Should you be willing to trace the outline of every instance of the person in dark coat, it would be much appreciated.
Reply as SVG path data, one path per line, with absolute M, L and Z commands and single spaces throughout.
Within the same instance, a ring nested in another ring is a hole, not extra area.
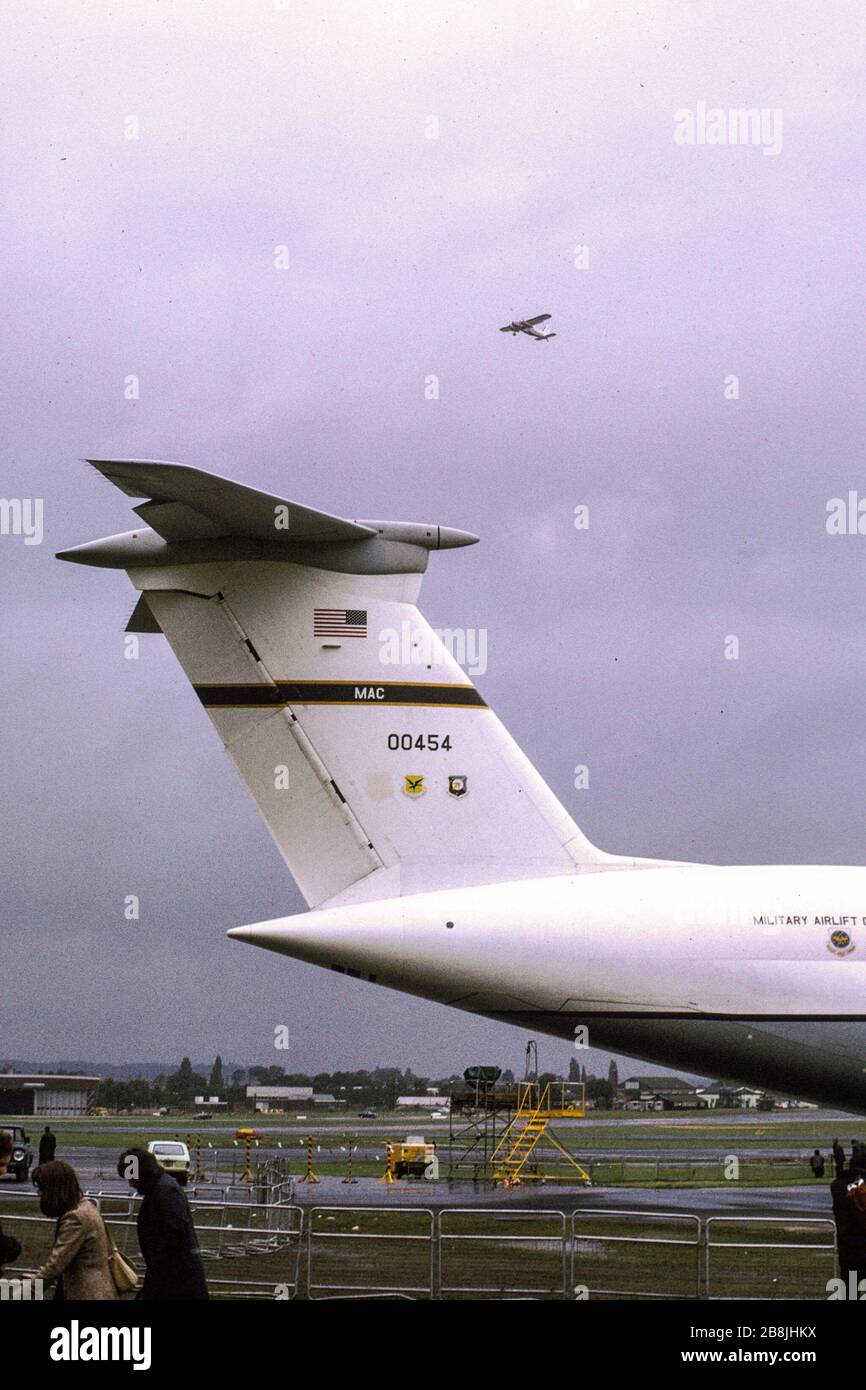
M 56 1137 L 51 1131 L 49 1126 L 46 1126 L 39 1142 L 38 1159 L 40 1166 L 53 1161 L 55 1157 L 56 1147 Z
M 810 1158 L 809 1162 L 814 1178 L 820 1178 L 824 1177 L 825 1171 L 825 1165 L 823 1156 L 818 1148 L 816 1149 Z
M 853 1164 L 849 1168 L 839 1171 L 830 1186 L 836 1230 L 840 1272 L 847 1288 L 850 1274 L 854 1271 L 857 1280 L 866 1279 L 866 1230 L 861 1222 L 860 1215 L 848 1197 L 848 1187 L 862 1178 L 866 1180 L 866 1170 Z
M 837 1178 L 841 1175 L 846 1166 L 844 1150 L 837 1136 L 833 1141 L 832 1150 L 835 1170 L 835 1174 Z
M 152 1154 L 140 1148 L 133 1148 L 122 1152 L 116 1169 L 142 1197 L 137 1224 L 139 1245 L 146 1265 L 146 1273 L 138 1298 L 145 1300 L 203 1300 L 209 1298 L 202 1258 L 187 1197 L 176 1180 L 163 1169 Z

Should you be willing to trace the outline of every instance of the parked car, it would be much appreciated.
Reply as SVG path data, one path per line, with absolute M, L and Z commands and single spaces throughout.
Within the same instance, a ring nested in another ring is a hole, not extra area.
M 17 1182 L 23 1182 L 27 1179 L 34 1157 L 29 1138 L 23 1127 L 17 1123 L 4 1123 L 0 1127 L 5 1132 L 11 1134 L 13 1143 L 12 1155 L 6 1171 L 6 1175 L 12 1175 Z
M 187 1184 L 190 1167 L 190 1156 L 188 1147 L 185 1142 L 174 1140 L 155 1140 L 148 1143 L 148 1150 L 157 1160 L 161 1167 L 178 1181 L 183 1186 Z

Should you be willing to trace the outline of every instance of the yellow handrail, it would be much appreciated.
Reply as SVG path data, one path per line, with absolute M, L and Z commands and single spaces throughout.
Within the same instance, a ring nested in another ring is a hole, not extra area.
M 517 1083 L 518 1103 L 513 1118 L 505 1128 L 491 1156 L 491 1175 L 498 1180 L 516 1180 L 523 1170 L 531 1155 L 545 1136 L 580 1175 L 583 1181 L 589 1181 L 589 1177 L 576 1160 L 555 1137 L 549 1127 L 550 1121 L 556 1117 L 569 1116 L 582 1117 L 585 1113 L 585 1089 L 581 1083 L 524 1081 Z
M 500 1134 L 499 1141 L 492 1153 L 491 1162 L 495 1163 L 501 1149 L 509 1146 L 509 1153 L 517 1137 L 517 1123 L 525 1119 L 525 1125 L 518 1133 L 523 1134 L 523 1130 L 535 1119 L 539 1118 L 539 1105 L 532 1105 L 532 1087 L 537 1086 L 537 1081 L 517 1081 L 517 1108 L 512 1121 Z
M 494 1164 L 507 1141 L 511 1140 L 504 1161 L 508 1161 L 521 1136 L 525 1133 L 529 1125 L 546 1117 L 546 1113 L 549 1109 L 550 1083 L 546 1084 L 538 1099 L 537 1103 L 533 1105 L 533 1090 L 541 1090 L 538 1082 L 518 1083 L 519 1104 L 513 1119 L 504 1131 L 490 1161 Z M 518 1123 L 522 1118 L 525 1122 L 521 1129 L 517 1129 Z

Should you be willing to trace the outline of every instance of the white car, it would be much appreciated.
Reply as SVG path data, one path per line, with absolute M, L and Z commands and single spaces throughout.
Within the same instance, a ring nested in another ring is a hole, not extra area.
M 157 1140 L 148 1142 L 148 1150 L 157 1160 L 161 1167 L 178 1181 L 182 1185 L 186 1185 L 188 1180 L 190 1165 L 190 1153 L 185 1142 L 173 1140 Z

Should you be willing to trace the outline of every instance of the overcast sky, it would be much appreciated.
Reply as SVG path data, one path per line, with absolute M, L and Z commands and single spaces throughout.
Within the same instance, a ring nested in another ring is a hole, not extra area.
M 55 3 L 5 6 L 2 39 L 4 417 L 3 497 L 45 499 L 43 544 L 2 535 L 4 905 L 0 967 L 0 1050 L 5 1056 L 116 1060 L 222 1055 L 300 1070 L 395 1063 L 438 1074 L 489 1059 L 519 1070 L 525 1034 L 226 940 L 226 928 L 302 910 L 303 901 L 164 639 L 144 637 L 139 661 L 124 660 L 123 629 L 136 597 L 124 574 L 58 564 L 53 551 L 133 526 L 129 501 L 78 460 L 85 456 L 162 458 L 203 467 L 337 514 L 431 521 L 475 531 L 481 545 L 432 557 L 421 604 L 433 626 L 486 628 L 490 657 L 479 687 L 591 839 L 610 851 L 727 863 L 866 863 L 866 536 L 828 536 L 827 500 L 863 490 L 864 9 L 854 0 L 629 0 L 473 0 Z M 700 107 L 777 112 L 782 146 L 677 144 L 675 114 Z M 501 323 L 548 310 L 558 337 L 546 345 L 497 333 Z M 568 1043 L 544 1040 L 542 1067 L 567 1067 Z M 273 1028 L 288 1023 L 293 1048 L 274 1057 Z M 141 921 L 124 921 L 123 898 L 140 896 Z M 573 789 L 575 765 L 589 766 L 589 789 Z M 573 526 L 579 504 L 589 506 L 589 530 Z

